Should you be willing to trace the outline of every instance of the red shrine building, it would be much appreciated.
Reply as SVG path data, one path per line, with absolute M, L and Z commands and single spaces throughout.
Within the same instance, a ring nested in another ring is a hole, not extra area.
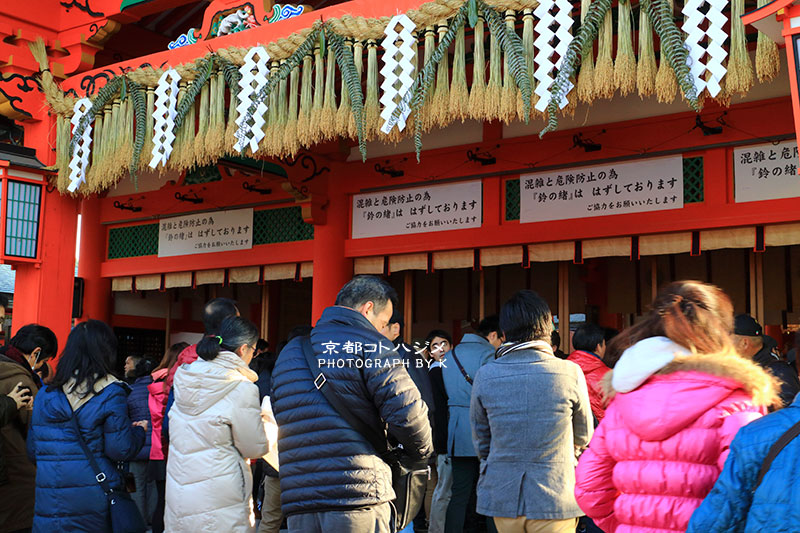
M 364 273 L 386 276 L 400 295 L 407 341 L 419 340 L 435 327 L 459 333 L 493 312 L 516 290 L 530 288 L 545 296 L 558 320 L 563 349 L 569 350 L 569 325 L 586 319 L 618 330 L 635 322 L 646 310 L 658 287 L 675 279 L 699 279 L 719 285 L 731 296 L 737 312 L 750 312 L 777 338 L 787 340 L 800 323 L 800 186 L 796 133 L 799 116 L 794 2 L 710 1 L 707 14 L 664 0 L 631 2 L 550 0 L 310 0 L 307 5 L 274 4 L 269 0 L 33 0 L 0 4 L 0 261 L 16 270 L 13 330 L 33 321 L 53 328 L 62 343 L 74 323 L 91 318 L 107 321 L 117 330 L 123 352 L 158 356 L 165 344 L 201 333 L 200 304 L 213 296 L 233 297 L 274 347 L 296 325 L 313 324 L 350 277 Z

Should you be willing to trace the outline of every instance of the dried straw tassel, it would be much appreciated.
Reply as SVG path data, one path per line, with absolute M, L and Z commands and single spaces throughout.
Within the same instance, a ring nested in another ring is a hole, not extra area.
M 145 138 L 144 144 L 142 150 L 142 154 L 140 158 L 140 169 L 149 168 L 149 163 L 152 158 L 154 127 L 154 106 L 155 96 L 153 87 L 146 87 L 146 115 Z
M 224 95 L 225 83 L 223 73 L 220 72 L 210 78 L 210 111 L 209 126 L 206 135 L 206 152 L 211 163 L 222 157 L 224 148 L 225 120 L 224 122 L 225 106 L 225 100 Z
M 229 93 L 230 97 L 229 96 L 228 110 L 223 142 L 223 154 L 238 154 L 238 151 L 234 147 L 237 141 L 236 134 L 238 127 L 236 123 L 236 120 L 238 116 L 237 108 L 238 100 L 232 93 Z M 225 89 L 223 86 L 223 92 Z
M 489 70 L 490 74 L 485 94 L 485 120 L 499 120 L 501 108 L 500 103 L 502 96 L 502 82 L 501 49 L 496 37 L 491 34 L 490 41 L 490 65 Z
M 176 138 L 175 145 L 170 160 L 175 160 L 175 168 L 180 171 L 188 170 L 194 166 L 194 148 L 193 144 L 196 127 L 195 106 L 191 105 L 186 115 L 183 122 L 179 136 L 180 140 Z M 179 100 L 183 95 L 180 95 Z
M 777 44 L 768 36 L 758 31 L 755 63 L 755 67 L 758 79 L 761 83 L 772 81 L 778 74 L 780 70 L 780 56 Z M 769 3 L 772 0 L 758 0 L 757 4 L 759 8 Z
M 265 154 L 274 155 L 278 154 L 281 144 L 281 138 L 282 132 L 278 132 L 278 125 L 280 121 L 280 111 L 278 105 L 278 91 L 274 87 L 269 96 L 268 108 L 265 120 L 265 137 L 263 141 L 265 148 Z M 279 65 L 278 61 L 271 61 L 269 64 L 270 71 L 269 76 L 275 76 Z
M 335 127 L 336 135 L 343 137 L 349 137 L 349 126 L 352 116 L 349 94 L 344 77 L 345 76 L 341 76 L 340 87 L 340 103 L 336 112 L 335 123 Z M 348 54 L 352 55 L 352 41 L 349 38 L 345 41 Z
M 297 133 L 298 111 L 298 104 L 300 81 L 300 70 L 299 66 L 295 66 L 290 75 L 287 111 L 287 119 L 283 134 L 284 138 L 283 145 L 287 153 L 296 153 L 300 148 Z
M 210 161 L 206 146 L 206 139 L 209 128 L 210 112 L 210 85 L 205 83 L 201 90 L 199 98 L 200 102 L 199 109 L 197 132 L 193 140 L 194 144 L 193 150 L 194 152 L 194 160 L 196 165 L 201 166 L 206 164 Z
M 636 86 L 636 60 L 633 48 L 632 31 L 632 9 L 630 0 L 621 0 L 618 5 L 617 53 L 614 66 L 615 85 L 620 92 L 620 94 L 624 96 L 633 92 Z
M 653 34 L 650 21 L 645 9 L 640 8 L 639 19 L 639 58 L 637 68 L 637 84 L 639 96 L 643 99 L 652 95 L 655 90 L 656 74 L 657 70 L 653 39 Z
M 91 163 L 86 176 L 87 183 L 93 179 L 96 172 L 94 167 L 102 160 L 103 142 L 103 133 L 104 129 L 105 109 L 96 115 L 92 134 L 91 155 Z M 68 176 L 69 171 L 68 169 L 67 174 Z
M 56 150 L 56 162 L 54 168 L 58 170 L 57 181 L 57 186 L 59 190 L 64 190 L 68 187 L 70 170 L 68 166 L 71 158 L 69 153 L 70 141 L 70 129 L 71 125 L 68 118 L 64 115 L 58 114 L 57 119 Z
M 485 72 L 486 68 L 485 61 L 484 36 L 484 19 L 479 16 L 474 31 L 473 62 L 473 71 L 472 84 L 469 97 L 469 111 L 471 118 L 482 122 L 486 117 L 485 108 L 485 97 L 486 93 Z
M 278 110 L 277 117 L 278 121 L 275 130 L 275 145 L 281 155 L 290 156 L 296 152 L 290 150 L 284 135 L 284 131 L 287 125 L 289 119 L 288 110 L 288 86 L 289 80 L 283 77 L 279 82 L 278 87 L 277 106 Z M 280 65 L 284 64 L 286 60 L 281 60 Z M 310 119 L 308 125 L 310 126 Z
M 465 41 L 465 30 L 462 25 L 457 34 L 455 40 L 455 52 L 453 66 L 453 75 L 452 84 L 450 90 L 450 115 L 455 120 L 459 120 L 463 123 L 469 116 L 469 90 L 467 85 L 466 76 Z
M 588 46 L 588 50 L 583 53 L 581 59 L 581 65 L 577 81 L 576 92 L 579 100 L 584 103 L 589 103 L 593 102 L 596 93 L 594 80 L 595 76 L 594 59 L 594 41 Z M 592 0 L 581 0 L 581 24 L 583 24 Z
M 121 104 L 120 113 L 120 125 L 122 133 L 122 145 L 115 161 L 115 170 L 113 180 L 107 185 L 113 185 L 119 177 L 128 172 L 129 166 L 133 155 L 134 133 L 134 123 L 133 102 L 129 93 Z
M 535 93 L 535 79 L 533 75 L 535 69 L 534 58 L 535 51 L 534 48 L 534 18 L 532 9 L 528 8 L 523 10 L 523 43 L 525 59 L 532 91 L 531 96 L 531 115 L 535 111 L 534 107 L 538 99 Z M 524 106 L 521 91 L 517 93 L 517 116 L 520 121 L 526 121 L 529 117 L 525 117 Z
M 449 59 L 448 54 L 444 54 L 438 65 L 437 73 L 436 86 L 432 101 L 431 108 L 433 123 L 440 127 L 446 126 L 450 120 L 450 104 L 449 87 L 450 83 L 449 76 Z M 447 24 L 442 24 L 437 29 L 439 36 L 439 43 L 441 43 L 448 29 Z
M 431 88 L 427 93 L 421 110 L 422 116 L 422 125 L 423 131 L 428 131 L 432 126 L 434 122 L 432 110 L 432 104 L 435 91 L 435 80 L 431 84 Z M 423 68 L 428 65 L 436 48 L 435 39 L 436 34 L 432 26 L 425 27 L 425 50 Z
M 510 70 L 508 57 L 504 54 L 504 70 L 503 87 L 500 112 L 500 118 L 507 124 L 511 122 L 516 116 L 516 103 L 518 90 Z M 515 20 L 515 12 L 512 10 L 506 10 L 505 15 L 505 21 L 508 28 L 514 32 Z
M 307 147 L 311 145 L 312 141 L 310 133 L 310 115 L 312 104 L 312 89 L 313 61 L 311 55 L 306 55 L 303 60 L 300 103 L 300 107 L 297 125 L 297 133 L 299 142 L 302 146 Z
M 747 44 L 744 25 L 740 17 L 744 14 L 744 0 L 731 0 L 731 11 L 730 22 L 731 26 L 730 53 L 727 68 L 725 91 L 730 96 L 735 94 L 744 95 L 751 89 L 755 81 L 755 77 L 747 48 Z
M 312 144 L 317 142 L 321 139 L 320 122 L 322 113 L 324 96 L 324 83 L 325 79 L 324 70 L 324 61 L 322 56 L 320 46 L 314 47 L 314 54 L 315 74 L 312 111 L 310 117 L 310 123 L 309 127 Z
M 328 50 L 327 57 L 325 83 L 325 92 L 319 127 L 322 140 L 332 139 L 335 135 L 336 129 L 336 111 L 335 74 L 335 54 L 330 50 Z
M 104 106 L 102 122 L 98 122 L 98 125 L 102 127 L 102 131 L 99 134 L 101 138 L 98 144 L 100 149 L 95 151 L 95 154 L 90 171 L 87 175 L 87 185 L 92 185 L 95 181 L 97 176 L 106 172 L 108 161 L 108 154 L 113 153 L 114 147 L 112 144 L 114 135 L 113 128 L 113 104 L 110 102 Z
M 368 40 L 368 58 L 366 94 L 365 107 L 365 135 L 367 139 L 374 139 L 377 135 L 379 131 L 380 106 L 379 99 L 377 51 L 377 42 L 374 40 Z
M 612 99 L 615 88 L 614 67 L 612 58 L 613 38 L 613 23 L 611 10 L 608 10 L 601 26 L 598 41 L 598 54 L 594 80 L 595 84 L 596 95 L 601 98 Z
M 678 90 L 678 86 L 676 76 L 665 56 L 660 49 L 659 66 L 656 76 L 655 90 L 659 103 L 671 103 L 676 97 Z M 674 13 L 674 4 L 673 0 L 667 0 L 672 12 Z
M 364 43 L 361 41 L 355 41 L 353 45 L 353 53 L 355 66 L 359 79 L 363 79 L 364 70 L 363 61 L 363 53 Z M 358 134 L 354 115 L 351 109 L 348 125 L 348 136 L 353 139 L 356 139 Z

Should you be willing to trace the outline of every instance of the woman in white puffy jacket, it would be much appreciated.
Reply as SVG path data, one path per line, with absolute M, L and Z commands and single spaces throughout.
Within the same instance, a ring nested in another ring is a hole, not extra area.
M 262 419 L 255 373 L 248 368 L 258 337 L 258 331 L 252 323 L 240 317 L 229 317 L 222 322 L 218 336 L 205 337 L 197 346 L 198 360 L 179 369 L 174 378 L 175 401 L 169 412 L 170 441 L 167 466 L 165 528 L 170 533 L 230 532 L 241 533 L 254 531 L 255 523 L 252 506 L 252 475 L 247 459 L 261 457 L 268 452 L 267 434 Z

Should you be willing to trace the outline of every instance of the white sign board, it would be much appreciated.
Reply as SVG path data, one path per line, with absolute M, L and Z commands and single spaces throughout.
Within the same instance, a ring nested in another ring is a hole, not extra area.
M 683 207 L 683 165 L 681 155 L 643 160 L 520 175 L 520 223 L 581 218 L 619 214 L 677 209 Z
M 470 181 L 459 183 L 427 186 L 355 195 L 352 206 L 352 238 L 361 238 L 442 231 L 480 227 L 482 223 L 482 181 Z
M 734 149 L 733 156 L 735 195 L 735 203 L 765 200 L 800 197 L 800 176 L 798 176 L 798 148 L 795 140 L 774 144 L 770 143 L 748 146 Z
M 159 238 L 158 257 L 164 257 L 249 249 L 252 248 L 253 209 L 240 209 L 242 210 L 220 211 L 163 219 L 159 220 Z

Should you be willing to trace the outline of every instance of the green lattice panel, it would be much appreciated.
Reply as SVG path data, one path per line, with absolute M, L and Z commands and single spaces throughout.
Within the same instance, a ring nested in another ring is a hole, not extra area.
M 149 224 L 110 229 L 109 234 L 108 259 L 114 259 L 155 255 L 158 253 L 158 243 L 159 223 L 154 224 Z
M 253 228 L 254 232 L 253 239 L 253 245 L 310 240 L 314 238 L 314 228 L 312 224 L 307 224 L 303 220 L 301 207 L 291 207 L 256 211 L 254 215 Z
M 683 158 L 684 195 L 684 204 L 704 202 L 704 174 L 703 157 Z
M 514 180 L 507 180 L 505 183 L 505 221 L 520 220 L 520 182 L 519 178 Z

